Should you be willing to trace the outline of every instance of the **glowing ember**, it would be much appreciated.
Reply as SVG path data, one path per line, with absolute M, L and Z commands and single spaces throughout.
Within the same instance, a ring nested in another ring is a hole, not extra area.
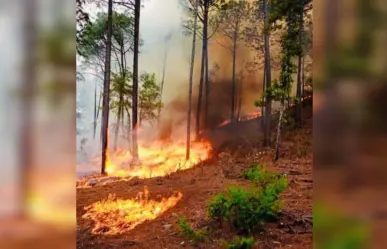
M 261 112 L 260 111 L 256 111 L 256 112 L 251 113 L 245 116 L 240 118 L 241 122 L 242 120 L 245 121 L 250 120 L 261 116 Z
M 177 171 L 190 168 L 209 158 L 211 149 L 211 145 L 207 142 L 200 142 L 192 143 L 190 155 L 190 160 L 186 161 L 185 156 L 186 150 L 185 143 L 178 143 L 166 145 L 165 143 L 160 142 L 158 143 L 153 143 L 151 146 L 139 145 L 139 149 L 140 165 L 131 168 L 130 164 L 132 156 L 129 151 L 118 151 L 120 152 L 110 154 L 106 163 L 106 171 L 109 176 L 131 177 L 146 178 L 165 176 Z
M 126 200 L 120 199 L 116 199 L 114 195 L 109 195 L 108 199 L 93 204 L 85 208 L 87 211 L 82 218 L 94 220 L 95 225 L 91 232 L 94 234 L 106 234 L 110 235 L 121 234 L 129 231 L 146 221 L 155 219 L 171 208 L 174 207 L 183 195 L 179 192 L 168 198 L 164 198 L 160 201 L 150 200 L 148 198 L 148 190 L 145 188 L 144 192 L 140 192 L 135 199 L 130 199 Z
M 232 120 L 229 119 L 225 120 L 221 123 L 217 126 L 220 127 L 221 127 L 226 125 L 230 123 L 231 121 Z

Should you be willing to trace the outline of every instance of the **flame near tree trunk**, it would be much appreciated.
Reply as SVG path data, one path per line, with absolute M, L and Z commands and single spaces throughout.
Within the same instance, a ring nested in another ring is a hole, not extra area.
M 189 161 L 185 159 L 185 143 L 179 143 L 167 144 L 163 142 L 156 142 L 147 146 L 143 144 L 139 141 L 139 151 L 140 165 L 133 168 L 129 169 L 131 154 L 129 150 L 119 150 L 116 152 L 110 154 L 106 163 L 106 171 L 109 176 L 128 177 L 137 177 L 142 179 L 156 177 L 165 176 L 177 171 L 191 168 L 210 157 L 210 153 L 212 148 L 209 142 L 197 142 L 191 143 L 191 153 Z

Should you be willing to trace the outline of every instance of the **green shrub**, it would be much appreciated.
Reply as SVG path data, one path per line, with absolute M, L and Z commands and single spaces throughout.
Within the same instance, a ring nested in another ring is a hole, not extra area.
M 250 181 L 254 183 L 258 184 L 262 187 L 266 187 L 272 184 L 276 184 L 279 179 L 280 182 L 284 182 L 286 181 L 286 177 L 278 174 L 274 172 L 269 171 L 268 172 L 264 166 L 257 165 L 253 165 L 252 167 L 247 170 L 244 174 L 244 177 Z
M 255 242 L 253 237 L 247 237 L 249 238 L 244 237 L 240 237 L 236 236 L 233 240 L 234 241 L 228 242 L 224 240 L 221 241 L 222 245 L 227 249 L 250 249 L 254 247 Z
M 262 226 L 264 222 L 270 218 L 275 217 L 280 210 L 281 206 L 281 202 L 279 200 L 279 195 L 286 187 L 286 179 L 281 178 L 268 185 L 267 187 L 258 189 L 254 187 L 250 189 L 238 186 L 229 187 L 227 191 L 214 196 L 209 205 L 209 215 L 212 219 L 229 222 L 234 227 L 244 232 L 250 233 L 258 226 Z
M 244 174 L 245 178 L 252 182 L 260 184 L 261 186 L 265 186 L 274 181 L 278 178 L 277 174 L 274 173 L 266 170 L 264 166 L 257 165 L 253 165 L 252 167 L 247 170 Z
M 203 242 L 207 241 L 208 239 L 207 231 L 205 229 L 195 230 L 192 228 L 190 224 L 188 224 L 187 219 L 184 217 L 180 217 L 179 222 L 179 226 L 183 235 L 194 242 L 194 243 Z

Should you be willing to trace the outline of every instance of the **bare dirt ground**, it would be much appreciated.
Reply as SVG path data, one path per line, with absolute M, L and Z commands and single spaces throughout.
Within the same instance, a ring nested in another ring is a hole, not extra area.
M 191 169 L 175 173 L 167 177 L 141 180 L 137 179 L 108 183 L 106 185 L 89 188 L 77 188 L 77 249 L 128 248 L 132 249 L 149 248 L 157 249 L 190 248 L 222 248 L 219 242 L 221 238 L 229 240 L 236 235 L 235 231 L 226 227 L 221 227 L 210 222 L 207 217 L 207 207 L 209 198 L 230 186 L 236 184 L 249 186 L 249 182 L 241 177 L 242 173 L 254 163 L 266 164 L 270 170 L 286 174 L 288 179 L 288 188 L 282 195 L 284 206 L 279 221 L 265 224 L 265 231 L 254 234 L 257 243 L 255 248 L 290 248 L 301 249 L 312 248 L 312 199 L 313 189 L 312 166 L 312 118 L 310 114 L 305 120 L 305 125 L 303 129 L 295 131 L 290 131 L 285 129 L 282 141 L 281 152 L 281 158 L 274 163 L 272 150 L 262 149 L 255 128 L 248 129 L 244 127 L 240 137 L 228 143 L 223 142 L 223 146 L 217 151 L 212 159 Z M 181 192 L 183 197 L 175 206 L 156 219 L 141 224 L 129 232 L 121 235 L 108 236 L 91 234 L 94 223 L 81 217 L 86 212 L 84 208 L 93 203 L 107 198 L 109 194 L 114 193 L 119 198 L 127 199 L 135 197 L 137 193 L 144 190 L 144 186 L 148 187 L 152 199 L 157 196 L 168 197 L 175 191 Z M 177 223 L 180 216 L 185 216 L 194 228 L 209 227 L 211 232 L 209 241 L 195 246 L 182 235 Z M 257 127 L 257 123 L 251 122 L 252 127 Z

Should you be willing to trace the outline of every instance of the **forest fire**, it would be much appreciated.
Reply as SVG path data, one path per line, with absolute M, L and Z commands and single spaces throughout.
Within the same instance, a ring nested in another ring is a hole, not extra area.
M 117 199 L 114 195 L 111 195 L 105 200 L 94 203 L 84 209 L 88 211 L 82 216 L 85 219 L 89 219 L 95 222 L 94 228 L 92 230 L 92 234 L 101 234 L 112 235 L 125 233 L 133 229 L 137 226 L 147 221 L 155 219 L 171 208 L 175 206 L 182 197 L 183 195 L 179 192 L 168 198 L 163 198 L 159 201 L 149 200 L 149 192 L 145 186 L 144 192 L 138 193 L 137 197 L 133 199 L 129 199 L 125 200 L 121 199 Z
M 158 142 L 154 143 L 149 146 L 139 144 L 139 149 L 140 165 L 130 169 L 130 161 L 132 157 L 130 151 L 124 150 L 109 154 L 109 156 L 106 167 L 106 171 L 109 176 L 128 177 L 137 177 L 142 179 L 156 177 L 165 176 L 177 171 L 191 168 L 210 157 L 211 150 L 212 148 L 210 143 L 205 141 L 201 142 L 193 142 L 191 145 L 190 160 L 186 161 L 185 156 L 186 150 L 185 143 L 172 143 L 168 144 L 164 142 Z
M 253 112 L 249 114 L 242 117 L 238 118 L 238 121 L 247 121 L 261 116 L 261 112 L 260 111 L 257 111 Z M 225 120 L 216 127 L 221 127 L 226 125 L 230 123 L 231 121 L 231 119 L 227 119 Z

